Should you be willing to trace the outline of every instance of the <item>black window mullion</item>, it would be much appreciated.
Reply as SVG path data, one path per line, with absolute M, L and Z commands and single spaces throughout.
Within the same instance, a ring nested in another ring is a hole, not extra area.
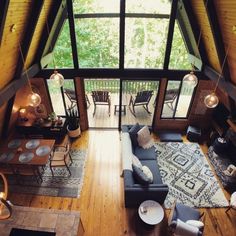
M 167 39 L 165 55 L 164 64 L 164 69 L 168 69 L 170 59 L 171 49 L 173 38 L 175 22 L 177 10 L 178 4 L 178 0 L 173 0 L 172 2 L 170 18 L 169 22 L 169 26 Z
M 119 48 L 119 69 L 124 69 L 124 54 L 125 48 L 124 50 L 125 44 L 125 0 L 121 0 L 120 3 L 120 37 L 119 41 L 120 39 Z
M 78 55 L 77 50 L 76 38 L 75 29 L 74 17 L 73 10 L 73 5 L 72 0 L 67 0 L 67 4 L 68 18 L 69 22 L 70 34 L 72 50 L 73 60 L 75 70 L 76 69 L 80 68 L 79 67 Z

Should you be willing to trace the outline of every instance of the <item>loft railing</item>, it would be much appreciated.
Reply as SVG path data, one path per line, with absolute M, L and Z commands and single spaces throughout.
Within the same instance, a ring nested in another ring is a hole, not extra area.
M 90 80 L 85 80 L 85 89 L 86 93 L 91 93 L 91 91 L 98 90 L 107 90 L 111 92 L 109 93 L 119 93 L 120 83 L 121 82 L 117 79 L 88 79 Z M 159 82 L 157 81 L 124 81 L 122 84 L 122 90 L 124 94 L 133 94 L 139 92 L 137 91 L 150 90 L 157 91 L 159 86 Z M 181 91 L 181 95 L 192 95 L 192 88 L 187 86 L 183 86 Z M 173 88 L 178 88 L 180 84 L 176 85 L 173 84 Z

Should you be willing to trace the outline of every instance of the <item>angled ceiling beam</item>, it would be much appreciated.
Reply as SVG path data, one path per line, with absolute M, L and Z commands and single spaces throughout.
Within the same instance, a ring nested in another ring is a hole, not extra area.
M 54 22 L 57 16 L 58 13 L 64 9 L 62 5 L 63 4 L 61 0 L 57 0 L 59 1 L 54 1 L 53 4 L 54 4 L 50 12 L 48 17 L 46 16 L 46 21 L 47 21 L 44 27 L 43 32 L 40 39 L 40 42 L 35 59 L 35 63 L 39 63 L 43 55 L 43 54 L 47 54 L 50 50 L 50 47 L 48 48 L 49 50 L 46 52 L 44 52 L 45 47 L 47 43 L 49 37 L 49 33 L 51 32 Z M 56 38 L 58 37 L 60 30 L 57 34 Z M 54 46 L 51 41 L 52 48 Z M 63 21 L 64 23 L 64 20 Z M 52 40 L 53 42 L 53 39 Z
M 217 53 L 221 66 L 222 73 L 224 77 L 225 82 L 229 82 L 231 81 L 231 77 L 229 67 L 226 56 L 225 47 L 223 40 L 223 39 L 219 24 L 215 6 L 213 0 L 207 0 L 208 7 L 206 8 L 208 18 L 212 31 L 214 41 L 217 52 Z M 231 113 L 233 117 L 236 117 L 236 107 L 235 102 L 236 100 L 232 98 L 232 93 L 231 96 L 228 96 L 229 100 L 230 108 Z M 228 92 L 228 87 L 226 91 Z M 226 46 L 229 47 L 229 45 Z
M 207 0 L 208 2 L 207 1 L 208 6 L 206 10 L 208 18 L 212 32 L 215 45 L 217 52 L 218 57 L 221 65 L 222 66 L 225 56 L 226 56 L 225 47 L 223 40 L 221 31 L 217 16 L 215 7 L 214 2 L 213 0 Z M 222 73 L 224 75 L 225 79 L 230 81 L 230 77 L 231 79 L 228 63 L 226 59 Z
M 169 24 L 167 40 L 165 54 L 164 65 L 164 69 L 167 69 L 169 65 L 171 50 L 172 43 L 174 31 L 175 22 L 177 11 L 178 4 L 178 0 L 174 0 L 172 1 L 171 10 Z
M 186 12 L 188 18 L 193 32 L 196 44 L 194 45 L 193 44 L 193 49 L 195 53 L 193 54 L 196 56 L 199 56 L 197 55 L 196 55 L 196 51 L 199 51 L 201 59 L 204 65 L 205 64 L 209 64 L 208 59 L 205 48 L 203 42 L 200 37 L 201 35 L 201 30 L 197 24 L 196 17 L 195 17 L 193 9 L 191 5 L 191 1 L 187 0 L 182 0 L 182 2 Z M 197 45 L 197 44 L 199 41 L 199 45 Z M 196 47 L 199 46 L 199 48 Z
M 75 77 L 92 78 L 138 78 L 136 77 L 143 78 L 150 78 L 157 79 L 166 78 L 174 80 L 179 81 L 183 78 L 183 76 L 190 72 L 188 71 L 190 70 L 171 70 L 149 69 L 144 69 L 146 70 L 138 69 L 86 69 L 60 69 L 60 73 L 62 73 L 65 79 L 70 79 Z M 43 78 L 47 78 L 52 74 L 53 70 L 54 69 L 44 69 L 36 75 Z M 201 73 L 202 72 L 196 71 L 196 75 L 200 77 Z
M 74 20 L 73 5 L 72 0 L 67 0 L 67 6 L 68 16 L 70 32 L 70 36 L 71 42 L 72 52 L 74 68 L 77 69 L 79 68 L 79 63 L 78 59 L 77 46 L 76 40 L 75 25 Z
M 5 22 L 7 13 L 10 0 L 2 0 L 0 11 L 0 45 L 1 45 L 3 33 Z
M 25 35 L 24 39 L 22 40 L 21 47 L 22 53 L 24 58 L 26 58 L 35 30 L 42 8 L 44 0 L 40 0 L 36 1 L 33 1 L 32 3 L 29 23 L 25 29 L 26 34 Z M 8 128 L 10 120 L 11 114 L 15 99 L 15 94 L 14 96 L 9 99 L 10 98 L 5 98 L 5 101 L 8 100 L 8 103 L 5 115 L 4 123 L 2 133 L 2 137 L 6 137 L 8 132 Z M 18 60 L 18 62 L 13 80 L 19 80 L 23 87 L 25 81 L 20 81 L 21 76 L 24 66 L 21 56 L 20 56 Z

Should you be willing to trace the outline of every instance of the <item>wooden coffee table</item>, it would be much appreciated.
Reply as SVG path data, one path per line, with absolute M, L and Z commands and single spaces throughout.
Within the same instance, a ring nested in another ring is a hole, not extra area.
M 143 222 L 144 222 L 149 225 L 154 225 L 158 224 L 163 220 L 164 216 L 164 211 L 162 207 L 158 202 L 152 200 L 148 200 L 143 202 L 142 202 L 140 206 L 139 207 L 138 212 L 139 216 Z

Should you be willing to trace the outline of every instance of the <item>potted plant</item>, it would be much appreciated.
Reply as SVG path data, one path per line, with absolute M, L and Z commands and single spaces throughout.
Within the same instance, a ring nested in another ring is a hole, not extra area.
M 70 108 L 66 111 L 67 121 L 67 125 L 68 123 L 67 128 L 69 137 L 74 138 L 79 137 L 81 134 L 80 124 L 79 122 L 78 111 L 72 108 Z

